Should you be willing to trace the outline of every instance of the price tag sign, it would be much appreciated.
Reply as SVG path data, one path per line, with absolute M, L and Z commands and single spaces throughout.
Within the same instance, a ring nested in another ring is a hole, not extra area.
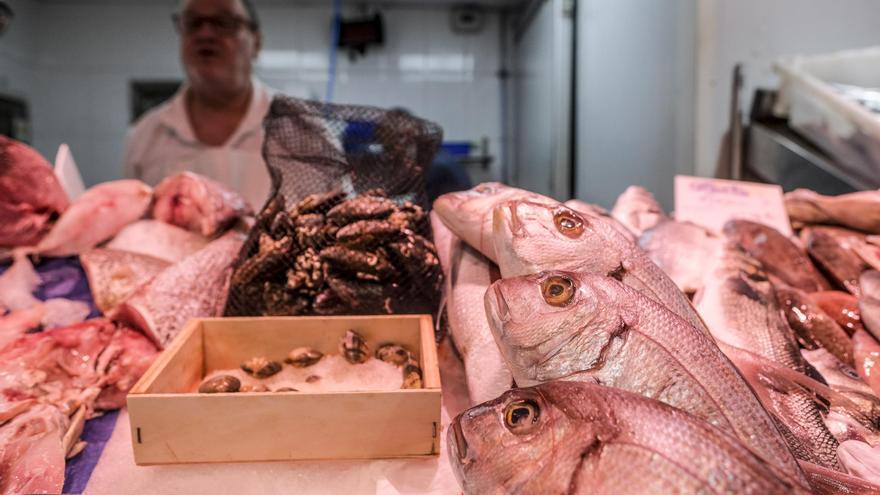
M 675 219 L 679 221 L 688 221 L 702 226 L 716 233 L 720 233 L 725 223 L 732 219 L 745 219 L 761 223 L 774 228 L 784 235 L 789 236 L 793 234 L 785 206 L 782 187 L 775 185 L 687 176 L 675 176 Z

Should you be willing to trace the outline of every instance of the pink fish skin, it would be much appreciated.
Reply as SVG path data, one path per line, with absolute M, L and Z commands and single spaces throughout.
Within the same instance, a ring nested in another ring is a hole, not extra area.
M 20 142 L 0 135 L 0 246 L 8 247 L 29 246 L 36 244 L 49 229 L 53 216 L 60 214 L 68 207 L 69 201 L 67 196 L 54 174 L 49 163 L 34 149 Z
M 497 397 L 511 386 L 513 380 L 509 369 L 493 337 L 485 311 L 483 296 L 491 283 L 491 272 L 494 267 L 490 261 L 452 234 L 435 212 L 431 212 L 430 217 L 437 253 L 444 272 L 446 311 L 450 334 L 465 366 L 468 394 L 472 404 L 480 403 Z
M 610 214 L 637 237 L 642 235 L 646 231 L 669 219 L 664 212 L 661 206 L 652 193 L 640 186 L 630 186 L 618 197 Z
M 643 495 L 712 493 L 719 494 L 805 495 L 810 492 L 805 481 L 794 477 L 755 455 L 732 436 L 696 417 L 657 401 L 615 388 L 588 383 L 553 381 L 535 387 L 510 390 L 498 398 L 465 411 L 453 420 L 447 432 L 450 464 L 465 494 L 494 495 L 508 494 Z
M 213 317 L 221 315 L 226 301 L 233 262 L 243 243 L 243 236 L 235 231 L 231 231 L 190 256 L 160 272 L 153 280 L 138 289 L 127 299 L 116 307 L 109 315 L 114 321 L 123 322 L 141 331 L 161 348 L 165 347 L 180 331 L 189 319 L 199 317 Z
M 853 440 L 848 440 L 840 444 L 838 453 L 841 463 L 849 474 L 858 477 L 876 484 L 880 483 L 880 448 L 871 446 L 864 442 Z
M 434 201 L 434 210 L 444 223 L 455 235 L 494 262 L 498 263 L 493 240 L 493 210 L 495 206 L 509 200 L 516 199 L 528 199 L 532 201 L 559 204 L 555 200 L 532 192 L 493 182 L 480 184 L 469 190 L 444 194 Z
M 809 294 L 809 297 L 826 313 L 830 316 L 851 336 L 856 331 L 864 328 L 859 307 L 859 300 L 850 293 L 841 291 L 822 291 Z
M 852 339 L 854 348 L 855 366 L 857 372 L 861 377 L 872 389 L 876 395 L 880 396 L 880 344 L 869 334 L 863 330 L 859 330 L 854 334 Z
M 213 236 L 230 226 L 241 217 L 252 215 L 253 211 L 251 207 L 241 195 L 219 183 L 206 177 L 189 172 L 184 172 L 166 178 L 155 187 L 155 203 L 152 210 L 153 217 L 157 219 L 209 237 Z
M 113 237 L 125 226 L 141 218 L 146 212 L 152 200 L 152 189 L 142 182 L 135 180 L 120 180 L 100 184 L 89 189 L 73 204 L 64 213 L 52 229 L 33 250 L 37 253 L 46 256 L 64 257 L 79 254 Z

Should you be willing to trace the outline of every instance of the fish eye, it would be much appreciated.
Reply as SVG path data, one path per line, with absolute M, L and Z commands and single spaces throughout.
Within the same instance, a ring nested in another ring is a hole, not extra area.
M 479 184 L 473 188 L 473 192 L 480 194 L 494 194 L 497 188 L 491 184 Z
M 575 284 L 570 278 L 563 276 L 552 276 L 545 279 L 541 284 L 542 296 L 547 303 L 554 306 L 564 306 L 571 302 L 574 296 L 575 290 Z
M 505 426 L 512 432 L 517 434 L 526 433 L 532 429 L 539 419 L 540 411 L 538 404 L 531 400 L 523 400 L 510 403 L 505 409 L 504 416 Z
M 841 364 L 838 368 L 842 373 L 850 378 L 857 380 L 861 380 L 858 374 L 853 369 L 846 365 Z
M 565 235 L 572 238 L 577 238 L 584 232 L 584 222 L 582 218 L 570 210 L 563 210 L 555 214 L 554 218 L 554 222 L 558 230 Z

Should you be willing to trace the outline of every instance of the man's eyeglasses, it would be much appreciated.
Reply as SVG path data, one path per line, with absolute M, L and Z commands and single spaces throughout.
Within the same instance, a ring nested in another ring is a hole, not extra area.
M 207 24 L 218 34 L 224 36 L 235 36 L 243 26 L 252 31 L 257 31 L 258 25 L 252 21 L 239 16 L 232 15 L 210 16 L 199 16 L 187 14 L 180 14 L 176 13 L 172 15 L 173 24 L 179 33 L 189 35 L 197 32 L 203 25 Z

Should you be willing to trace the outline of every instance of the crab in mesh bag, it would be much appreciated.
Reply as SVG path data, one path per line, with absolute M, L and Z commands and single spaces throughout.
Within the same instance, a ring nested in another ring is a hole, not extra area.
M 442 277 L 426 211 L 425 176 L 443 135 L 439 126 L 403 112 L 362 106 L 332 105 L 280 96 L 274 99 L 265 121 L 266 137 L 263 151 L 273 182 L 272 194 L 258 217 L 236 261 L 225 312 L 229 316 L 434 313 L 439 305 Z

